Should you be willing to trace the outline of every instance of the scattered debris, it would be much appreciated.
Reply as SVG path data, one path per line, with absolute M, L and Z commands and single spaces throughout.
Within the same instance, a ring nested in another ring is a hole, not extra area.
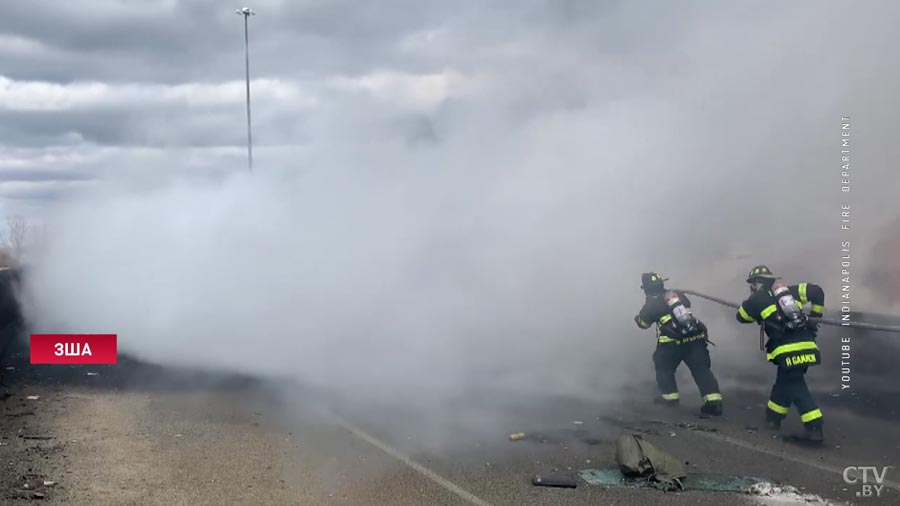
M 26 436 L 22 436 L 21 435 L 22 439 L 31 440 L 49 440 L 54 439 L 54 436 L 32 435 L 24 435 Z
M 759 478 L 708 473 L 693 473 L 688 473 L 685 479 L 681 480 L 685 491 L 708 491 L 742 493 L 746 493 L 751 486 L 766 481 Z M 632 477 L 623 475 L 619 468 L 606 468 L 604 469 L 584 469 L 579 471 L 577 475 L 590 485 L 610 487 L 643 488 L 655 488 L 655 484 L 643 477 Z
M 671 437 L 675 437 L 678 435 L 674 432 L 670 432 L 669 435 Z
M 26 396 L 26 400 L 37 400 L 41 397 L 40 396 L 34 395 L 28 395 L 30 396 Z
M 23 412 L 18 412 L 6 413 L 5 417 L 6 416 L 9 417 L 13 417 L 30 416 L 35 415 L 35 412 L 31 411 L 21 411 Z
M 175 434 L 174 437 L 178 438 L 182 437 L 182 434 Z
M 47 480 L 45 476 L 33 473 L 28 473 L 20 476 L 22 485 L 15 497 L 21 499 L 27 500 L 44 499 L 49 496 L 47 488 L 56 484 L 55 482 Z
M 86 375 L 89 376 L 99 376 L 99 373 L 95 372 L 87 372 Z
M 10 367 L 6 367 L 5 370 L 10 371 L 15 371 L 15 367 L 9 366 Z
M 759 495 L 768 496 L 780 494 L 784 492 L 796 492 L 797 489 L 790 487 L 779 487 L 769 482 L 763 482 L 751 486 L 747 493 L 753 495 Z
M 627 434 L 619 437 L 616 443 L 615 460 L 622 474 L 634 478 L 641 478 L 653 483 L 653 485 L 663 490 L 684 490 L 682 481 L 687 475 L 683 465 L 671 455 L 657 447 L 637 434 Z
M 677 423 L 676 422 L 675 426 L 683 429 L 695 431 L 712 432 L 718 432 L 718 428 L 710 427 L 704 425 L 687 422 Z
M 577 488 L 577 482 L 574 477 L 567 475 L 548 475 L 550 476 L 535 475 L 532 480 L 532 484 L 536 486 L 567 488 Z
M 578 425 L 583 425 L 583 421 L 574 421 L 573 424 Z
M 795 487 L 785 485 L 778 486 L 770 482 L 763 482 L 752 485 L 745 493 L 756 496 L 769 498 L 777 500 L 778 504 L 788 503 L 812 505 L 817 506 L 828 506 L 840 504 L 825 500 L 821 497 L 817 495 L 803 493 Z
M 564 445 L 572 441 L 577 441 L 587 445 L 596 445 L 605 443 L 603 439 L 596 437 L 585 430 L 581 429 L 563 429 L 530 433 L 518 433 L 510 434 L 509 439 L 512 441 L 523 440 L 543 444 L 557 444 Z M 568 449 L 567 445 L 564 449 Z

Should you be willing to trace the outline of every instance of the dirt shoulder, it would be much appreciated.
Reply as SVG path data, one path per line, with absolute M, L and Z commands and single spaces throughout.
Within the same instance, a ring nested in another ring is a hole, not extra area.
M 87 376 L 88 369 L 66 371 L 65 380 L 36 377 L 31 367 L 8 376 L 5 399 L 0 402 L 0 461 L 6 468 L 0 475 L 0 504 L 145 505 L 207 505 L 388 504 L 405 505 L 466 503 L 370 444 L 355 438 L 345 429 L 311 419 L 287 419 L 279 415 L 278 401 L 264 386 L 231 381 L 183 382 L 171 378 L 157 382 L 153 390 L 134 388 L 133 378 L 148 382 L 147 372 L 131 372 L 123 383 L 117 369 L 106 369 L 97 376 Z

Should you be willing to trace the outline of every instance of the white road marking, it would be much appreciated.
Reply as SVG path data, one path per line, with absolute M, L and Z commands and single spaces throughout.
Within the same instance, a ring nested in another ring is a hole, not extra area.
M 463 499 L 477 506 L 492 506 L 490 503 L 474 495 L 447 479 L 425 467 L 407 456 L 401 452 L 355 426 L 336 415 L 331 414 L 338 424 L 349 431 L 357 437 L 372 445 L 405 464 L 414 470 L 445 489 Z

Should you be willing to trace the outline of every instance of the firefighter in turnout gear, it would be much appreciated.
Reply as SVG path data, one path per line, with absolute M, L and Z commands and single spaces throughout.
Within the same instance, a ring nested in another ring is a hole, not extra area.
M 653 355 L 657 384 L 663 403 L 672 406 L 678 405 L 680 397 L 675 376 L 676 370 L 682 361 L 687 365 L 699 389 L 703 400 L 702 414 L 721 415 L 723 408 L 718 382 L 711 370 L 711 361 L 708 349 L 707 327 L 690 312 L 691 303 L 683 293 L 667 290 L 664 286 L 665 280 L 656 273 L 650 272 L 642 274 L 642 288 L 646 296 L 646 302 L 634 320 L 640 328 L 645 329 L 656 323 L 658 336 L 656 349 Z
M 767 405 L 766 416 L 769 427 L 778 431 L 792 404 L 798 409 L 809 440 L 819 442 L 823 440 L 823 415 L 809 391 L 805 378 L 808 368 L 821 363 L 820 352 L 816 343 L 817 325 L 808 316 L 821 317 L 824 311 L 824 291 L 820 286 L 810 283 L 788 285 L 781 283 L 768 267 L 760 264 L 751 270 L 746 281 L 751 285 L 751 296 L 740 305 L 736 315 L 737 320 L 742 323 L 759 323 L 763 328 L 768 338 L 765 346 L 768 360 L 777 366 L 777 376 Z M 808 302 L 810 306 L 809 316 L 802 309 Z

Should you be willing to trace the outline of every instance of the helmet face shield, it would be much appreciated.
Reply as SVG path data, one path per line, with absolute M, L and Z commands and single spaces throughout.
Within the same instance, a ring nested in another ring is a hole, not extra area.
M 765 280 L 761 278 L 755 278 L 750 281 L 750 292 L 754 293 L 762 289 L 766 284 Z
M 766 265 L 757 265 L 751 269 L 746 280 L 750 287 L 751 292 L 754 293 L 774 282 L 777 278 L 771 270 Z

